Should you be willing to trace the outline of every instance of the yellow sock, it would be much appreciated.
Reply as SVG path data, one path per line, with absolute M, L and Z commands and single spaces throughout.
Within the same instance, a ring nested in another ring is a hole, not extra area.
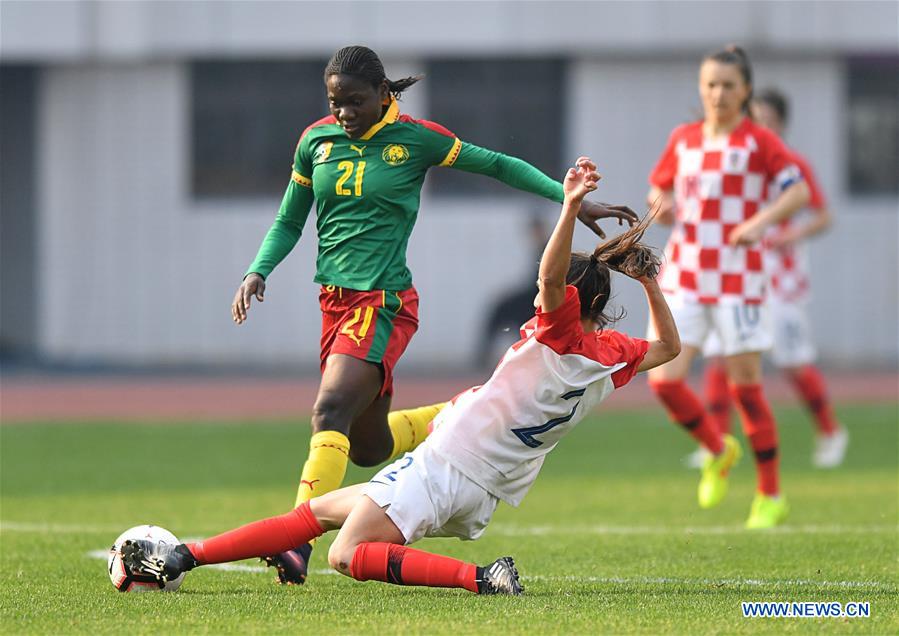
M 304 465 L 298 490 L 295 506 L 299 506 L 308 500 L 339 488 L 344 478 L 348 460 L 348 454 L 350 445 L 347 437 L 338 431 L 322 431 L 313 435 L 311 439 L 309 455 Z
M 428 425 L 445 405 L 445 402 L 411 409 L 391 412 L 388 415 L 388 424 L 394 439 L 394 447 L 388 462 L 405 452 L 413 451 L 429 434 Z

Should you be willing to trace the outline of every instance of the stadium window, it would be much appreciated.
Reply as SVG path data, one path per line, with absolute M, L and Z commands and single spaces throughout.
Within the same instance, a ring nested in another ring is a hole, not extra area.
M 465 141 L 524 159 L 557 179 L 562 168 L 565 102 L 565 61 L 557 59 L 473 59 L 457 60 L 431 60 L 427 65 L 425 85 L 428 91 L 429 118 L 445 126 Z M 432 170 L 428 178 L 433 191 L 442 196 L 463 196 L 472 194 L 509 196 L 512 192 L 508 187 L 492 179 L 478 175 L 463 174 L 455 170 Z
M 847 119 L 849 155 L 848 176 L 850 192 L 855 195 L 899 195 L 899 56 L 883 57 L 862 57 L 850 59 L 848 63 L 848 115 Z
M 198 198 L 236 196 L 280 196 L 289 180 L 294 149 L 302 129 L 327 114 L 322 77 L 325 60 L 310 61 L 197 61 L 190 64 L 192 101 L 191 186 L 193 195 Z

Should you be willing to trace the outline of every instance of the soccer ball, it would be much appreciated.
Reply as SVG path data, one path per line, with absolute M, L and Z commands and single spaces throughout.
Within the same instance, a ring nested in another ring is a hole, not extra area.
M 125 541 L 143 539 L 173 545 L 177 545 L 181 542 L 169 531 L 158 526 L 150 525 L 142 525 L 128 529 L 117 538 L 109 551 L 108 560 L 108 571 L 113 587 L 122 592 L 165 591 L 174 591 L 179 588 L 185 576 L 186 572 L 174 580 L 162 582 L 157 580 L 155 576 L 135 574 L 128 571 L 122 559 L 121 548 Z

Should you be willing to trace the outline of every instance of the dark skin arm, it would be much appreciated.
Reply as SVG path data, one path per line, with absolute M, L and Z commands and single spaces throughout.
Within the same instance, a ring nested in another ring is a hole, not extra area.
M 630 208 L 624 205 L 619 205 L 583 200 L 580 205 L 580 209 L 576 218 L 601 238 L 606 238 L 606 234 L 599 226 L 598 221 L 602 219 L 614 218 L 619 220 L 619 225 L 626 221 L 632 227 L 639 219 L 636 213 Z

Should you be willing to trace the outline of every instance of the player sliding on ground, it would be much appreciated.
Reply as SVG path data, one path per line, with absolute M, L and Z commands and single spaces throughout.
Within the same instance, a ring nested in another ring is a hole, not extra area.
M 570 253 L 574 227 L 583 197 L 597 187 L 596 165 L 583 156 L 565 177 L 563 210 L 540 263 L 536 315 L 522 327 L 521 340 L 509 349 L 488 381 L 457 396 L 434 420 L 434 431 L 419 447 L 381 470 L 369 483 L 350 486 L 305 502 L 289 513 L 255 522 L 203 541 L 173 546 L 137 540 L 122 547 L 123 561 L 133 571 L 169 580 L 194 567 L 276 554 L 316 538 L 328 531 L 340 529 L 329 551 L 329 563 L 338 571 L 359 581 L 374 580 L 395 584 L 461 588 L 480 594 L 520 594 L 522 590 L 512 558 L 506 556 L 485 567 L 406 547 L 425 536 L 450 536 L 474 540 L 483 533 L 500 500 L 517 507 L 533 483 L 548 452 L 595 406 L 636 374 L 672 360 L 680 351 L 678 332 L 655 278 L 660 264 L 657 256 L 640 242 L 648 220 L 600 246 L 591 254 Z M 610 293 L 610 273 L 613 269 L 639 281 L 644 287 L 656 339 L 650 342 L 605 329 L 611 318 L 604 312 Z

